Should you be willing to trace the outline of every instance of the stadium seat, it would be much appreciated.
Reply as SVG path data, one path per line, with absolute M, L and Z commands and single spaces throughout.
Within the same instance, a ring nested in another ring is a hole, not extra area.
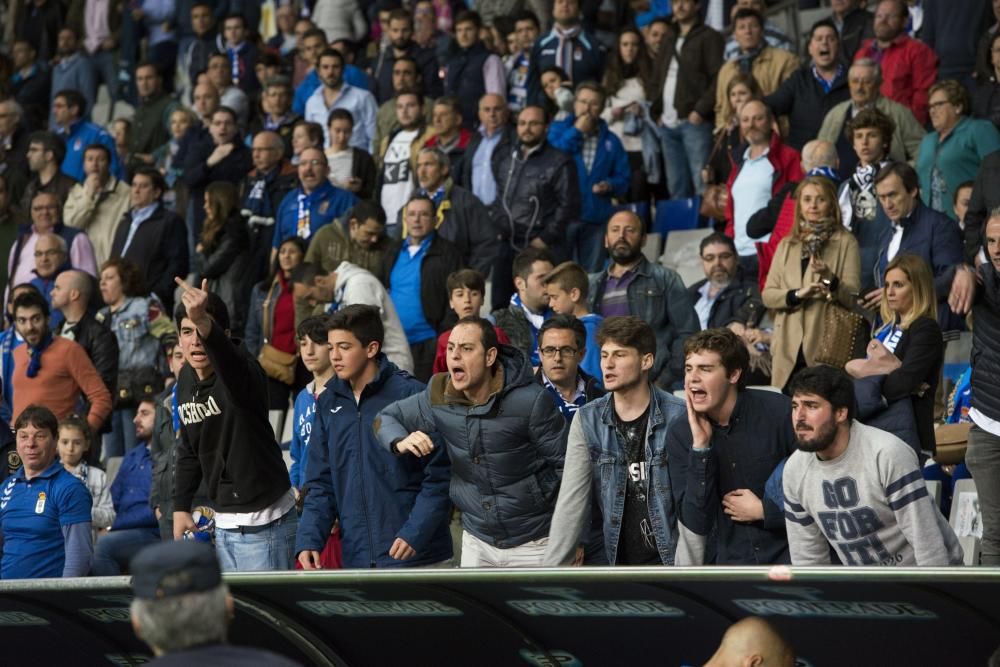
M 963 479 L 956 482 L 951 509 L 950 523 L 955 532 L 964 551 L 964 564 L 969 565 L 978 565 L 982 530 L 982 518 L 974 479 Z

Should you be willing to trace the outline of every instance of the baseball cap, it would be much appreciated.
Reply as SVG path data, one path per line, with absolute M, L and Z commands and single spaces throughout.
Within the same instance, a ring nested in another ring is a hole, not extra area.
M 222 579 L 215 549 L 207 543 L 191 540 L 160 542 L 143 549 L 132 559 L 130 566 L 134 595 L 139 598 L 157 599 L 190 593 L 207 591 L 220 586 Z

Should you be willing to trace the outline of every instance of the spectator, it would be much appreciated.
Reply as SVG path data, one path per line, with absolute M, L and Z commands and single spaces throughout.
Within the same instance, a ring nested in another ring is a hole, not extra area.
M 41 295 L 31 292 L 19 295 L 14 302 L 14 322 L 25 343 L 13 350 L 13 373 L 10 385 L 13 389 L 13 415 L 19 415 L 28 407 L 43 399 L 54 414 L 65 417 L 75 409 L 81 396 L 85 396 L 90 403 L 86 418 L 91 429 L 97 431 L 111 411 L 110 394 L 81 346 L 60 336 L 53 336 L 48 326 L 49 316 L 48 304 Z
M 437 213 L 437 232 L 457 247 L 462 256 L 462 264 L 485 274 L 491 269 L 496 251 L 496 235 L 484 221 L 488 220 L 488 213 L 481 201 L 466 189 L 455 184 L 451 177 L 448 157 L 440 148 L 425 146 L 417 154 L 417 172 L 418 194 L 425 195 L 433 200 Z
M 979 267 L 988 257 L 984 249 L 984 227 L 992 211 L 1000 205 L 1000 188 L 995 187 L 996 179 L 1000 169 L 1000 150 L 985 156 L 975 180 L 967 211 L 964 220 L 965 224 L 964 231 L 965 256 L 966 262 Z
M 562 120 L 572 114 L 574 98 L 572 85 L 567 74 L 561 67 L 551 66 L 542 71 L 540 78 L 540 83 L 544 96 L 541 105 L 554 121 Z
M 794 649 L 775 629 L 772 624 L 760 617 L 748 616 L 730 626 L 724 635 L 719 647 L 706 664 L 706 667 L 720 667 L 724 665 L 739 664 L 745 661 L 759 661 L 763 664 L 794 665 L 796 660 Z M 835 7 L 838 0 L 832 0 Z
M 510 339 L 514 347 L 527 353 L 532 366 L 538 366 L 540 362 L 538 354 L 538 332 L 544 322 L 552 313 L 549 308 L 544 277 L 553 271 L 554 265 L 550 253 L 543 248 L 529 247 L 519 253 L 513 260 L 512 272 L 515 291 L 506 307 L 492 311 L 492 318 L 496 325 L 502 329 Z M 492 289 L 498 289 L 495 282 Z
M 934 402 L 944 357 L 945 345 L 938 322 L 933 277 L 925 261 L 916 255 L 899 254 L 888 265 L 884 281 L 885 288 L 880 306 L 880 325 L 866 349 L 866 358 L 851 360 L 844 369 L 854 378 L 885 376 L 879 383 L 881 396 L 889 403 L 902 400 L 911 401 L 920 448 L 924 452 L 933 453 L 936 448 L 934 433 Z
M 298 58 L 308 67 L 308 72 L 301 81 L 293 80 L 293 84 L 296 85 L 292 108 L 293 112 L 302 117 L 305 113 L 306 103 L 311 96 L 322 84 L 319 77 L 318 66 L 319 57 L 327 48 L 326 38 L 322 30 L 312 27 L 305 32 L 299 40 Z
M 96 2 L 84 0 L 76 0 L 69 3 L 69 7 L 66 17 L 66 26 L 73 29 L 83 48 L 83 61 L 90 70 L 90 77 L 93 82 L 94 99 L 96 100 L 98 86 L 102 83 L 107 87 L 109 99 L 107 123 L 113 118 L 113 106 L 120 98 L 118 87 L 118 74 L 115 58 L 122 27 L 122 7 L 109 5 L 104 13 L 97 10 Z
M 822 330 L 826 309 L 835 307 L 834 300 L 845 308 L 853 307 L 860 283 L 858 242 L 843 226 L 832 183 L 824 177 L 808 176 L 797 187 L 795 221 L 790 234 L 782 239 L 777 248 L 762 295 L 764 305 L 775 312 L 775 325 L 771 348 L 773 361 L 771 385 L 784 388 L 796 371 L 806 366 L 812 366 L 823 335 Z
M 986 0 L 982 0 L 963 7 L 963 11 L 953 11 L 954 7 L 939 0 L 922 0 L 921 5 L 924 11 L 923 24 L 919 39 L 939 56 L 938 81 L 956 79 L 964 87 L 970 90 L 976 88 L 973 76 L 976 65 L 978 38 L 984 31 L 994 13 Z
M 424 100 L 421 94 L 415 91 L 405 91 L 396 96 L 396 109 L 399 128 L 384 138 L 378 152 L 378 181 L 377 188 L 381 205 L 387 216 L 391 236 L 398 239 L 399 235 L 401 209 L 415 189 L 414 173 L 418 151 L 427 143 L 433 131 L 426 127 L 423 111 Z
M 12 46 L 12 56 L 14 71 L 10 81 L 10 93 L 24 111 L 23 119 L 27 128 L 32 131 L 43 130 L 47 116 L 47 106 L 50 100 L 51 80 L 51 72 L 46 63 L 48 58 L 43 56 L 40 60 L 35 46 L 38 42 L 17 39 Z
M 449 275 L 447 281 L 450 313 L 448 313 L 446 322 L 451 323 L 473 315 L 478 317 L 483 307 L 485 295 L 485 279 L 482 273 L 469 269 L 462 269 Z M 451 328 L 447 327 L 438 337 L 433 369 L 434 374 L 447 372 L 448 341 L 451 333 Z M 493 326 L 498 340 L 502 344 L 508 344 L 511 342 L 501 328 Z
M 27 153 L 29 132 L 21 121 L 24 113 L 19 103 L 12 98 L 0 102 L 0 174 L 5 180 L 8 192 L 8 201 L 15 205 L 19 202 L 27 181 L 28 170 Z
M 351 146 L 350 142 L 353 131 L 353 119 L 350 113 L 344 109 L 334 109 L 329 116 L 328 129 L 330 141 L 326 154 L 330 169 L 329 180 L 337 187 L 353 193 L 360 199 L 369 200 L 374 198 L 377 177 L 376 165 L 372 157 L 366 150 Z
M 580 320 L 585 332 L 584 344 L 579 347 L 579 355 L 576 364 L 600 386 L 602 382 L 600 363 L 600 347 L 597 343 L 596 333 L 604 318 L 600 315 L 589 311 L 587 300 L 589 286 L 587 273 L 578 264 L 564 261 L 543 277 L 547 303 L 553 315 L 564 315 L 574 317 Z
M 74 178 L 64 173 L 59 169 L 66 156 L 65 142 L 53 132 L 40 131 L 32 133 L 29 137 L 27 155 L 28 167 L 32 175 L 24 190 L 21 202 L 23 209 L 30 209 L 30 204 L 37 193 L 50 193 L 56 195 L 60 208 L 64 205 L 72 188 L 77 182 Z
M 13 384 L 12 380 L 14 368 L 13 351 L 25 341 L 15 325 L 13 302 L 21 294 L 29 292 L 40 297 L 44 298 L 35 286 L 29 283 L 23 283 L 11 287 L 5 311 L 5 320 L 6 327 L 0 333 L 0 368 L 3 390 L 0 394 L 0 418 L 5 423 L 13 423 Z
M 540 24 L 537 16 L 528 9 L 512 16 L 513 24 L 513 39 L 515 46 L 505 60 L 505 66 L 507 74 L 508 107 L 514 114 L 527 105 L 528 91 L 528 77 L 530 69 L 530 58 L 534 44 L 537 40 L 540 32 Z
M 205 224 L 196 247 L 194 273 L 199 278 L 208 279 L 210 290 L 232 305 L 231 325 L 235 331 L 243 331 L 246 320 L 246 298 L 252 282 L 247 279 L 251 248 L 247 227 L 239 211 L 237 188 L 226 181 L 215 181 L 208 185 L 204 194 L 203 208 L 206 215 Z
M 423 94 L 433 97 L 441 96 L 441 85 L 438 73 L 438 64 L 434 48 L 422 48 L 412 40 L 413 30 L 412 16 L 405 10 L 398 8 L 389 12 L 387 37 L 390 42 L 379 54 L 372 71 L 374 82 L 373 92 L 379 104 L 384 104 L 395 92 L 392 85 L 394 65 L 398 58 L 409 56 L 418 64 Z
M 972 192 L 974 187 L 974 181 L 965 181 L 956 188 L 953 203 L 953 211 L 960 227 L 964 230 L 964 223 L 966 215 L 971 199 Z
M 24 214 L 18 206 L 11 199 L 8 185 L 9 179 L 6 175 L 0 173 L 0 248 L 12 246 L 17 240 L 19 227 L 23 225 Z M 7 277 L 5 273 L 0 273 L 0 294 L 5 294 L 7 290 L 6 281 Z
M 155 168 L 143 167 L 137 170 L 132 178 L 130 201 L 131 207 L 118 225 L 110 255 L 112 259 L 119 258 L 127 259 L 142 269 L 142 282 L 149 291 L 158 298 L 168 312 L 174 301 L 174 291 L 171 275 L 187 275 L 189 267 L 187 233 L 184 223 L 178 216 L 164 207 L 161 200 L 167 188 L 163 177 Z
M 348 261 L 372 273 L 386 286 L 389 281 L 389 273 L 392 267 L 390 259 L 397 255 L 400 242 L 387 237 L 385 233 L 385 216 L 379 204 L 371 201 L 360 201 L 344 215 L 345 225 L 337 221 L 320 229 L 310 242 L 305 261 L 317 264 L 326 272 L 334 271 L 343 261 Z
M 565 419 L 567 428 L 578 410 L 586 403 L 601 397 L 605 393 L 601 387 L 600 373 L 595 376 L 587 373 L 580 365 L 588 352 L 588 333 L 580 319 L 569 314 L 555 314 L 542 325 L 538 336 L 540 364 L 534 378 L 546 388 Z
M 182 439 L 177 451 L 174 498 L 174 539 L 180 539 L 187 530 L 198 530 L 191 516 L 191 503 L 203 476 L 215 510 L 217 555 L 226 571 L 291 569 L 296 528 L 295 499 L 281 455 L 268 422 L 266 376 L 255 359 L 229 339 L 229 318 L 226 306 L 217 295 L 207 292 L 207 281 L 203 280 L 200 290 L 176 279 L 184 294 L 174 316 L 187 363 L 177 383 Z M 284 545 L 277 549 L 261 548 L 266 544 Z M 223 470 L 233 477 L 223 477 Z
M 226 55 L 229 62 L 232 83 L 237 86 L 249 96 L 259 90 L 261 84 L 257 79 L 255 69 L 259 56 L 256 44 L 249 40 L 249 31 L 246 18 L 240 13 L 231 13 L 223 19 L 223 31 L 216 39 L 216 45 L 218 52 Z
M 173 83 L 178 53 L 178 47 L 175 29 L 176 6 L 174 2 L 158 2 L 154 0 L 141 0 L 137 12 L 132 13 L 135 29 L 146 38 L 146 58 L 157 67 L 163 82 L 165 91 L 171 95 L 174 90 Z M 127 50 L 123 44 L 122 51 Z
M 195 86 L 193 92 L 193 106 L 198 122 L 194 124 L 191 130 L 185 137 L 186 149 L 203 139 L 210 139 L 209 128 L 213 114 L 221 105 L 219 90 L 211 83 L 202 78 L 202 82 Z M 183 152 L 178 158 L 182 162 Z
M 249 126 L 250 134 L 256 136 L 263 131 L 271 131 L 277 133 L 283 142 L 285 159 L 292 157 L 292 134 L 294 126 L 301 116 L 292 110 L 293 88 L 290 79 L 282 75 L 278 75 L 265 80 L 260 100 L 261 114 L 255 116 Z
M 884 165 L 889 164 L 888 157 L 896 127 L 889 117 L 874 108 L 862 109 L 848 124 L 845 131 L 857 157 L 857 167 L 839 187 L 838 196 L 843 222 L 857 237 L 860 245 L 862 272 L 862 287 L 869 287 L 873 284 L 875 257 L 878 241 L 886 227 L 884 214 L 878 215 L 881 209 L 875 190 L 874 177 Z
M 178 158 L 185 156 L 192 146 L 200 142 L 193 139 L 195 132 L 190 131 L 200 124 L 196 113 L 189 109 L 182 107 L 172 111 L 170 122 L 171 139 L 154 152 L 154 165 L 163 174 L 169 190 L 165 198 L 165 205 L 173 211 L 188 212 L 189 191 L 182 179 L 184 172 L 184 160 Z M 185 145 L 185 141 L 188 136 L 193 137 L 189 145 Z M 210 141 L 210 133 L 205 141 Z
M 214 7 L 208 0 L 194 0 L 191 5 L 189 22 L 191 27 L 191 34 L 186 43 L 182 35 L 179 53 L 182 69 L 187 73 L 190 87 L 194 89 L 199 75 L 207 70 L 209 57 L 216 52 L 216 18 L 213 11 Z M 182 16 L 178 16 L 179 21 L 183 22 Z
M 122 456 L 135 447 L 134 424 L 136 409 L 141 398 L 152 395 L 162 389 L 163 382 L 157 367 L 161 339 L 172 332 L 170 320 L 159 301 L 143 288 L 140 268 L 127 260 L 113 259 L 102 265 L 100 283 L 101 298 L 105 306 L 96 315 L 97 322 L 112 332 L 117 340 L 118 356 L 115 407 L 112 417 L 111 430 L 103 438 L 103 458 Z
M 331 43 L 341 40 L 360 41 L 367 35 L 368 27 L 366 20 L 357 0 L 334 0 L 316 3 L 313 11 L 312 18 L 316 25 L 325 32 L 326 40 Z
M 845 68 L 840 57 L 840 43 L 835 24 L 825 19 L 813 25 L 810 31 L 808 44 L 809 62 L 800 68 L 781 84 L 777 91 L 767 96 L 763 101 L 776 116 L 788 116 L 789 131 L 786 144 L 800 151 L 807 142 L 815 138 L 820 129 L 823 119 L 834 106 L 850 98 Z
M 320 148 L 308 148 L 302 151 L 298 168 L 299 186 L 290 192 L 282 199 L 278 209 L 272 243 L 272 261 L 282 242 L 294 236 L 307 240 L 313 236 L 318 230 L 342 215 L 357 202 L 357 198 L 350 192 L 336 187 L 330 183 L 328 177 L 329 169 L 326 157 Z
M 701 329 L 715 329 L 726 327 L 742 330 L 747 328 L 755 330 L 758 337 L 764 334 L 757 328 L 764 311 L 756 276 L 747 276 L 739 265 L 734 242 L 730 237 L 714 232 L 700 241 L 699 253 L 705 278 L 688 287 L 689 295 L 699 319 Z
M 156 517 L 149 502 L 153 467 L 149 444 L 155 420 L 155 401 L 148 396 L 139 402 L 134 419 L 134 426 L 136 446 L 126 453 L 110 489 L 115 511 L 115 518 L 110 531 L 99 539 L 95 547 L 92 574 L 96 576 L 116 576 L 128 571 L 128 565 L 134 555 L 145 546 L 159 541 L 160 535 Z
M 995 65 L 993 65 L 993 40 L 1000 26 L 1000 5 L 993 4 L 992 9 L 994 22 L 984 31 L 979 39 L 977 46 L 976 67 L 973 75 L 976 80 L 977 85 L 983 85 L 994 75 Z
M 59 459 L 65 469 L 86 485 L 92 500 L 91 524 L 96 533 L 110 528 L 115 518 L 115 512 L 105 471 L 96 466 L 89 465 L 86 459 L 91 448 L 91 433 L 86 421 L 72 414 L 59 422 L 57 449 Z
M 984 119 L 993 123 L 996 127 L 1000 128 L 1000 35 L 994 33 L 993 37 L 988 43 L 990 58 L 990 74 L 978 83 L 974 90 L 972 100 L 971 115 L 976 118 Z M 996 6 L 1000 9 L 1000 3 Z
M 925 136 L 921 143 L 916 168 L 919 175 L 921 192 L 930 208 L 953 217 L 954 213 L 949 204 L 954 199 L 954 191 L 958 184 L 973 178 L 979 170 L 982 159 L 988 154 L 1000 149 L 1000 131 L 987 120 L 968 118 L 970 104 L 968 92 L 961 84 L 953 80 L 935 82 L 929 89 L 929 106 L 931 123 L 934 130 Z
M 303 528 L 295 550 L 304 569 L 318 569 L 320 553 L 337 518 L 341 523 L 345 566 L 356 568 L 421 566 L 445 562 L 453 555 L 448 527 L 451 502 L 448 497 L 449 461 L 443 447 L 417 463 L 379 448 L 372 425 L 378 426 L 379 413 L 401 399 L 423 393 L 423 384 L 401 372 L 382 352 L 383 324 L 375 307 L 356 305 L 341 309 L 328 320 L 328 339 L 336 376 L 328 385 L 328 390 L 318 398 L 307 469 L 307 494 L 303 510 Z M 362 438 L 354 436 L 356 425 L 362 425 Z
M 114 152 L 114 141 L 110 134 L 101 127 L 84 119 L 87 109 L 82 95 L 75 90 L 62 90 L 55 94 L 52 107 L 52 113 L 57 134 L 62 138 L 66 147 L 66 153 L 61 165 L 61 171 L 75 180 L 81 182 L 85 180 L 84 155 L 89 147 L 96 144 L 104 146 L 111 156 L 110 170 L 116 178 L 124 178 L 124 170 Z
M 218 93 L 220 105 L 232 109 L 236 114 L 240 128 L 248 127 L 251 111 L 251 104 L 249 96 L 238 86 L 234 82 L 232 78 L 231 62 L 224 53 L 213 53 L 209 58 L 205 76 L 200 78 L 214 87 Z M 211 123 L 211 115 L 206 120 L 206 126 Z
M 92 275 L 97 273 L 93 249 L 86 235 L 75 229 L 65 227 L 59 220 L 60 207 L 56 195 L 51 193 L 39 192 L 33 198 L 30 205 L 31 225 L 19 235 L 10 251 L 8 261 L 8 285 L 17 285 L 32 280 L 36 266 L 35 252 L 37 242 L 41 235 L 52 233 L 58 234 L 68 245 L 70 264 L 74 267 L 83 270 Z
M 458 248 L 434 232 L 436 213 L 433 200 L 423 195 L 415 195 L 404 206 L 402 215 L 404 234 L 403 246 L 394 260 L 390 275 L 389 293 L 398 312 L 414 361 L 414 376 L 423 383 L 429 380 L 432 372 L 437 337 L 447 314 L 446 287 L 444 278 L 460 268 L 461 258 Z
M 125 166 L 130 173 L 134 173 L 139 167 L 153 164 L 152 152 L 169 140 L 169 118 L 177 104 L 170 95 L 164 92 L 161 72 L 153 62 L 142 62 L 137 65 L 135 71 L 135 80 L 139 101 L 132 119 L 128 146 L 129 160 Z
M 291 464 L 289 468 L 290 480 L 297 499 L 301 499 L 305 480 L 305 462 L 316 412 L 317 400 L 335 374 L 330 359 L 331 348 L 327 340 L 326 318 L 322 317 L 311 317 L 306 319 L 296 328 L 298 354 L 306 370 L 312 374 L 312 379 L 297 395 L 294 402 L 292 437 L 290 448 Z
M 59 31 L 57 54 L 51 73 L 51 101 L 54 109 L 55 99 L 61 91 L 73 91 L 80 95 L 82 102 L 79 107 L 79 117 L 85 118 L 96 102 L 97 86 L 92 69 L 80 49 L 78 33 L 73 28 L 66 26 Z M 62 125 L 51 113 L 49 119 L 49 126 Z
M 564 456 L 563 419 L 544 388 L 532 380 L 531 366 L 523 351 L 497 343 L 491 323 L 476 316 L 462 320 L 453 328 L 448 345 L 449 373 L 436 375 L 427 390 L 386 407 L 379 414 L 376 435 L 389 452 L 435 457 L 438 446 L 430 439 L 436 434 L 443 441 L 452 464 L 451 497 L 462 514 L 463 534 L 462 567 L 523 567 L 540 565 L 546 547 Z M 480 435 L 474 443 L 467 438 L 468 428 L 475 428 Z
M 554 65 L 563 69 L 572 83 L 590 80 L 599 81 L 603 72 L 605 53 L 600 41 L 584 28 L 581 21 L 579 0 L 555 0 L 552 7 L 552 18 L 555 24 L 550 32 L 536 41 L 529 58 L 528 87 L 528 105 L 537 105 L 542 103 L 541 73 L 547 68 Z
M 866 0 L 831 0 L 832 14 L 828 17 L 834 24 L 838 32 L 840 43 L 840 51 L 848 62 L 852 61 L 862 42 L 874 36 L 873 15 L 865 8 Z
M 736 24 L 736 13 L 743 9 L 755 11 L 763 17 L 766 8 L 764 0 L 736 0 L 731 13 L 733 18 L 733 33 L 726 41 L 724 55 L 725 61 L 732 61 L 738 59 L 743 50 L 737 35 Z M 789 38 L 777 24 L 765 18 L 762 23 L 763 35 L 768 46 L 794 53 L 795 48 Z
M 479 33 L 483 25 L 479 14 L 473 11 L 463 11 L 458 14 L 455 21 L 455 39 L 445 64 L 444 91 L 446 95 L 452 95 L 458 98 L 465 127 L 473 128 L 477 101 L 488 93 L 506 98 L 506 73 L 499 56 L 490 52 L 479 38 Z
M 726 210 L 726 234 L 734 239 L 742 267 L 751 275 L 757 273 L 758 261 L 755 247 L 747 232 L 747 226 L 751 216 L 764 207 L 779 191 L 785 183 L 803 179 L 800 155 L 796 150 L 783 144 L 779 133 L 774 130 L 774 118 L 767 106 L 760 101 L 752 100 L 744 104 L 740 113 L 740 128 L 748 144 L 740 159 L 734 159 L 734 166 L 727 183 L 729 194 Z
M 503 99 L 496 95 L 487 94 L 479 100 L 478 115 L 480 125 L 468 145 L 458 178 L 458 184 L 470 191 L 487 207 L 493 204 L 497 196 L 497 183 L 492 166 L 494 154 L 499 146 L 505 145 L 498 155 L 508 150 L 507 144 L 513 144 L 516 138 L 512 129 L 508 123 L 508 111 Z
M 399 129 L 396 106 L 398 97 L 402 92 L 417 91 L 423 88 L 417 63 L 414 59 L 408 56 L 404 56 L 396 59 L 393 65 L 392 74 L 393 95 L 379 106 L 376 116 L 376 127 L 374 147 L 379 148 L 386 137 Z M 433 118 L 432 112 L 434 100 L 425 96 L 426 122 L 428 126 L 432 124 Z
M 570 426 L 566 451 L 566 464 L 544 562 L 548 565 L 561 565 L 572 559 L 591 511 L 591 502 L 601 509 L 606 563 L 615 565 L 674 564 L 677 524 L 674 505 L 666 490 L 669 486 L 665 454 L 668 425 L 683 414 L 683 402 L 652 385 L 656 338 L 650 326 L 636 317 L 612 317 L 603 323 L 598 335 L 607 396 L 589 402 L 580 409 Z M 612 472 L 592 463 L 596 455 L 611 460 Z M 596 480 L 609 471 L 611 484 L 598 484 Z M 592 498 L 595 489 L 599 489 L 599 496 Z
M 0 561 L 0 574 L 4 580 L 32 578 L 81 577 L 89 573 L 92 556 L 92 500 L 86 486 L 73 476 L 57 459 L 58 420 L 50 410 L 40 405 L 28 405 L 19 415 L 14 425 L 17 453 L 23 464 L 5 483 L 3 496 L 5 500 L 0 508 L 0 532 L 4 537 L 3 557 Z M 43 500 L 28 483 L 43 484 L 47 492 Z
M 702 170 L 702 181 L 707 184 L 726 184 L 733 167 L 734 158 L 743 141 L 739 120 L 743 105 L 752 99 L 761 99 L 762 95 L 759 86 L 753 76 L 749 73 L 739 72 L 727 84 L 726 96 L 730 103 L 731 115 L 723 121 L 720 127 L 716 117 L 716 128 L 713 134 L 713 147 Z
M 928 122 L 928 90 L 937 77 L 938 57 L 933 50 L 921 42 L 905 34 L 905 27 L 908 14 L 905 0 L 879 0 L 874 19 L 874 38 L 864 41 L 854 59 L 870 58 L 880 65 L 884 77 L 880 88 L 881 94 L 909 108 L 922 126 Z
M 269 270 L 271 245 L 273 241 L 275 223 L 280 204 L 284 198 L 297 185 L 297 171 L 283 155 L 283 144 L 279 134 L 265 129 L 254 136 L 251 151 L 253 168 L 242 183 L 241 192 L 243 199 L 240 214 L 246 218 L 250 237 L 250 256 L 248 272 L 251 283 L 263 280 Z
M 763 95 L 770 95 L 779 89 L 782 83 L 792 75 L 797 68 L 799 63 L 795 55 L 767 44 L 764 35 L 764 19 L 760 13 L 753 9 L 741 8 L 735 12 L 733 20 L 733 33 L 741 51 L 737 58 L 727 62 L 719 69 L 717 79 L 715 109 L 716 129 L 722 128 L 732 112 L 730 105 L 728 83 L 738 73 L 750 73 L 757 82 Z
M 962 550 L 954 533 L 926 490 L 914 452 L 895 436 L 855 421 L 855 398 L 851 380 L 842 370 L 822 366 L 801 371 L 791 382 L 792 414 L 799 449 L 789 457 L 782 477 L 789 546 L 793 566 L 831 564 L 831 546 L 844 565 L 942 566 L 962 564 Z M 835 491 L 822 496 L 816 493 L 821 487 Z
M 52 311 L 51 292 L 56 278 L 59 273 L 70 268 L 67 258 L 67 244 L 59 235 L 51 233 L 39 234 L 34 251 L 35 267 L 34 272 L 35 276 L 31 282 L 47 300 Z M 50 327 L 55 331 L 63 322 L 61 312 L 55 311 L 50 318 Z
M 457 171 L 467 148 L 473 136 L 473 131 L 463 126 L 464 116 L 458 98 L 453 96 L 446 96 L 432 102 L 432 124 L 435 134 L 427 141 L 427 146 L 439 148 L 449 157 L 451 171 Z M 471 105 L 472 112 L 478 108 L 478 104 L 474 101 Z
M 327 121 L 332 110 L 340 107 L 350 112 L 355 123 L 350 145 L 373 153 L 377 109 L 374 97 L 367 91 L 353 86 L 343 80 L 344 56 L 334 49 L 326 49 L 318 58 L 317 70 L 323 85 L 317 89 L 307 101 L 304 116 L 306 120 L 318 123 L 324 128 L 324 133 L 328 132 Z M 329 144 L 328 133 L 325 138 L 325 145 Z

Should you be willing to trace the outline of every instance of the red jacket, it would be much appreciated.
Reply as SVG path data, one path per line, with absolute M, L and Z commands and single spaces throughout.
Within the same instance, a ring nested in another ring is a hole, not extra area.
M 779 133 L 772 132 L 771 143 L 767 157 L 774 170 L 771 194 L 775 195 L 786 183 L 803 180 L 804 176 L 801 166 L 801 158 L 798 151 L 782 143 Z M 732 193 L 733 185 L 743 165 L 743 158 L 741 152 L 739 164 L 730 157 L 733 166 L 727 182 L 727 189 L 729 196 L 726 206 L 726 220 L 725 235 L 735 239 L 734 219 L 734 207 Z
M 869 58 L 880 64 L 883 81 L 880 91 L 882 95 L 909 108 L 922 126 L 928 123 L 928 89 L 937 79 L 939 58 L 929 46 L 904 34 L 896 38 L 885 50 L 879 49 L 874 39 L 866 40 L 856 54 L 854 59 Z

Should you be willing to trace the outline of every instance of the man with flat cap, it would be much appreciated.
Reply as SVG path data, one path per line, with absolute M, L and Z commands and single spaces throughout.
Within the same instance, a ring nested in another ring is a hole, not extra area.
M 136 635 L 150 646 L 157 658 L 148 664 L 162 666 L 211 665 L 215 667 L 250 667 L 266 665 L 270 667 L 297 667 L 297 663 L 277 654 L 262 649 L 232 646 L 226 643 L 227 628 L 234 615 L 233 599 L 223 579 L 214 549 L 207 543 L 191 540 L 157 543 L 145 548 L 132 559 L 130 568 L 133 578 L 134 599 L 131 604 L 131 622 Z

